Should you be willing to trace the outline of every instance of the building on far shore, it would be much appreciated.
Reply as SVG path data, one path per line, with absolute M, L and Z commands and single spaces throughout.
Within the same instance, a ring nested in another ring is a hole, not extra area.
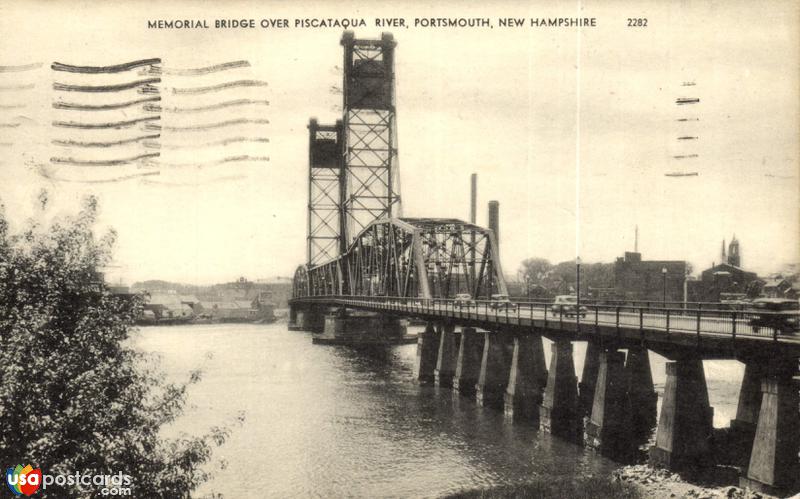
M 143 307 L 144 311 L 149 312 L 148 317 L 152 316 L 155 321 L 166 322 L 186 322 L 190 320 L 194 317 L 195 313 L 191 306 L 182 300 L 182 296 L 175 293 L 146 293 Z
M 618 298 L 626 300 L 656 301 L 679 302 L 684 301 L 685 285 L 688 267 L 686 261 L 678 260 L 643 260 L 640 252 L 625 252 L 624 257 L 618 257 L 614 265 L 614 290 Z
M 762 295 L 771 298 L 777 298 L 798 299 L 800 288 L 800 283 L 796 282 L 793 283 L 779 275 L 766 279 L 766 280 L 762 290 Z
M 722 263 L 715 264 L 701 273 L 700 279 L 689 283 L 689 301 L 708 302 L 719 302 L 722 298 L 738 297 L 743 298 L 747 297 L 752 298 L 758 295 L 763 284 L 755 272 L 750 272 L 741 268 L 741 259 L 739 242 L 734 235 L 726 250 L 725 241 L 723 240 L 721 253 Z

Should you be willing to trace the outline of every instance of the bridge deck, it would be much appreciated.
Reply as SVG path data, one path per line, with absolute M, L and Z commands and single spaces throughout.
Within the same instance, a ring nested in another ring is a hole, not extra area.
M 518 332 L 536 332 L 552 339 L 586 340 L 597 336 L 608 342 L 616 340 L 622 343 L 643 342 L 650 348 L 669 357 L 679 356 L 691 349 L 706 358 L 730 358 L 746 356 L 766 356 L 777 354 L 784 356 L 800 356 L 800 336 L 797 332 L 788 334 L 771 327 L 754 326 L 752 322 L 765 315 L 732 310 L 660 308 L 648 306 L 615 306 L 587 304 L 585 317 L 555 311 L 551 304 L 523 302 L 517 303 L 515 307 L 495 308 L 491 301 L 478 301 L 467 304 L 459 304 L 452 300 L 438 299 L 427 300 L 378 297 L 326 296 L 293 299 L 291 304 L 315 304 L 325 306 L 344 306 L 348 308 L 373 311 L 440 322 L 450 322 L 479 327 L 487 330 L 512 329 Z

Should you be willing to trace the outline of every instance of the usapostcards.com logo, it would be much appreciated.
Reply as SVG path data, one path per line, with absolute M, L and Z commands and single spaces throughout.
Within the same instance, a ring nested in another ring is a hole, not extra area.
M 99 493 L 104 496 L 129 496 L 131 492 L 130 486 L 132 481 L 130 476 L 119 473 L 112 475 L 96 475 L 82 474 L 77 472 L 67 475 L 43 475 L 40 468 L 33 469 L 31 465 L 23 466 L 19 464 L 12 468 L 8 468 L 6 472 L 6 482 L 12 493 L 16 496 L 31 496 L 41 487 L 45 489 L 50 485 L 55 484 L 60 486 L 67 485 L 93 485 L 104 486 Z
M 16 467 L 7 469 L 6 476 L 6 481 L 9 488 L 14 495 L 18 496 L 23 495 L 30 496 L 38 490 L 42 481 L 42 477 L 41 468 L 33 469 L 30 464 L 24 467 L 19 464 Z

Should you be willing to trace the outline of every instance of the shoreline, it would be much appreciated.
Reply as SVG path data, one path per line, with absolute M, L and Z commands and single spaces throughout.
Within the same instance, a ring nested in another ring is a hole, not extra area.
M 645 464 L 623 466 L 613 471 L 610 478 L 615 482 L 633 485 L 646 497 L 692 498 L 701 499 L 731 498 L 740 499 L 774 499 L 775 496 L 738 487 L 738 485 L 721 485 L 719 481 L 728 481 L 734 475 L 738 477 L 739 471 L 736 467 L 717 466 L 701 473 L 689 481 L 679 474 L 662 468 L 654 468 Z

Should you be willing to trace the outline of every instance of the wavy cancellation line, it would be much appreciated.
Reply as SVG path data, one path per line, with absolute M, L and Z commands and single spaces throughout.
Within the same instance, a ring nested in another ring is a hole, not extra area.
M 0 73 L 21 72 L 27 71 L 39 68 L 42 66 L 42 63 L 30 63 L 32 64 L 16 65 L 0 65 Z
M 139 161 L 159 157 L 160 153 L 147 153 L 128 158 L 107 160 L 80 160 L 72 158 L 52 157 L 50 158 L 50 162 L 56 164 L 61 164 L 77 166 L 88 166 L 92 167 L 113 166 L 127 165 Z
M 65 84 L 57 82 L 53 82 L 53 89 L 59 91 L 84 92 L 94 93 L 123 91 L 139 87 L 151 87 L 152 84 L 161 82 L 161 78 L 148 78 L 131 82 L 127 82 L 122 84 L 93 86 L 77 85 Z
M 249 161 L 260 162 L 267 162 L 270 160 L 268 156 L 261 156 L 239 155 L 237 156 L 231 156 L 223 158 L 219 160 L 203 162 L 181 163 L 147 162 L 150 164 L 166 167 L 198 167 L 213 166 L 236 162 L 245 162 Z
M 246 87 L 263 87 L 268 86 L 267 82 L 259 80 L 239 80 L 205 87 L 177 88 L 172 88 L 172 93 L 176 95 L 196 95 L 220 91 L 233 88 Z
M 156 105 L 145 105 L 144 108 L 147 111 L 158 112 L 162 111 L 179 114 L 184 113 L 192 113 L 210 111 L 222 109 L 230 107 L 248 105 L 269 105 L 269 101 L 265 100 L 243 99 L 237 99 L 204 106 L 192 107 L 164 107 Z
M 68 121 L 53 121 L 52 125 L 56 127 L 84 129 L 120 129 L 132 127 L 140 123 L 160 120 L 161 116 L 151 116 L 130 120 L 116 122 L 100 123 L 84 123 Z
M 269 124 L 269 121 L 265 119 L 234 119 L 220 122 L 188 126 L 183 127 L 177 126 L 160 126 L 148 123 L 145 128 L 153 130 L 155 129 L 173 132 L 196 131 L 200 131 L 232 126 L 247 124 Z
M 115 65 L 105 66 L 78 66 L 54 62 L 51 66 L 52 70 L 65 72 L 90 74 L 113 73 L 118 73 L 144 66 L 150 66 L 161 63 L 161 58 L 149 58 Z
M 144 109 L 148 111 L 146 103 L 162 101 L 160 96 L 153 96 L 124 102 L 101 105 L 93 105 L 60 101 L 52 103 L 52 107 L 56 109 L 84 111 L 97 111 L 121 109 L 141 104 L 145 104 Z
M 43 169 L 39 169 L 38 174 L 49 180 L 62 182 L 79 183 L 92 184 L 111 183 L 123 181 L 146 176 L 156 176 L 161 174 L 158 171 L 152 172 L 146 172 L 121 176 L 107 179 L 87 180 L 69 179 L 55 176 L 49 172 L 43 171 Z
M 115 141 L 101 142 L 88 142 L 69 140 L 62 140 L 56 139 L 52 141 L 52 144 L 65 147 L 71 147 L 104 148 L 135 143 L 160 138 L 160 134 L 151 134 L 132 138 Z
M 232 69 L 250 67 L 249 61 L 245 60 L 237 60 L 204 67 L 196 68 L 187 68 L 183 69 L 166 67 L 159 68 L 155 68 L 155 71 L 160 71 L 162 74 L 176 76 L 199 76 Z
M 235 143 L 242 143 L 246 142 L 259 143 L 269 143 L 269 138 L 251 137 L 233 137 L 225 139 L 201 143 L 181 144 L 169 144 L 151 143 L 149 142 L 144 145 L 147 147 L 157 147 L 174 150 L 177 149 L 191 149 L 203 147 L 226 146 Z

